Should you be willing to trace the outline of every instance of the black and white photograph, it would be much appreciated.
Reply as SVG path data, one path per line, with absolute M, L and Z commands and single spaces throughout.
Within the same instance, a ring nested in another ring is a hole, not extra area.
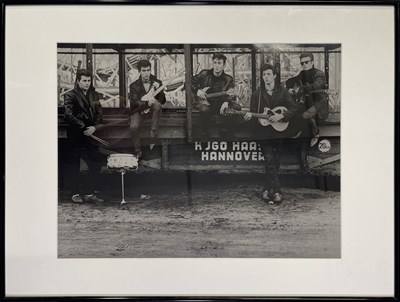
M 128 44 L 58 43 L 57 48 L 58 135 L 58 258 L 164 257 L 281 258 L 341 258 L 340 169 L 341 44 Z

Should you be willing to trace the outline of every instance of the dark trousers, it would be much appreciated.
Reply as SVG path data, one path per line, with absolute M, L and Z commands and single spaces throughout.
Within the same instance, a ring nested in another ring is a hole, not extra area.
M 317 111 L 311 113 L 307 111 L 306 111 L 302 114 L 302 118 L 306 120 L 307 120 L 310 132 L 313 137 L 317 136 L 319 133 L 318 122 L 318 118 Z
M 278 173 L 280 165 L 281 155 L 281 141 L 270 140 L 272 141 L 267 141 L 259 142 L 260 149 L 264 157 L 265 173 L 265 182 L 264 189 L 271 193 L 282 193 L 281 191 L 280 182 L 278 177 Z
M 220 125 L 220 133 L 229 133 L 231 130 L 237 119 L 236 116 L 229 116 L 221 115 L 219 111 L 220 110 L 220 106 L 215 107 L 204 104 L 202 104 L 198 107 L 199 109 L 199 113 L 200 127 L 202 135 L 208 135 L 208 130 L 211 124 L 212 116 L 218 116 L 219 121 Z M 240 105 L 233 103 L 233 110 L 239 110 L 241 109 Z
M 140 151 L 141 144 L 140 137 L 140 127 L 143 121 L 143 120 L 151 118 L 152 122 L 151 123 L 151 132 L 155 135 L 159 127 L 159 124 L 162 113 L 162 105 L 157 102 L 151 105 L 151 109 L 149 113 L 143 115 L 139 112 L 134 113 L 131 117 L 130 124 L 130 132 L 133 142 L 134 154 Z
M 313 118 L 309 118 L 311 119 L 308 119 L 308 121 L 310 132 L 314 138 L 315 137 L 319 134 L 319 129 L 317 124 L 317 120 Z
M 95 190 L 99 190 L 100 172 L 104 160 L 104 156 L 100 154 L 98 148 L 91 144 L 88 138 L 82 138 L 77 141 L 71 141 L 69 145 L 69 154 L 66 165 L 66 172 L 67 182 L 70 182 L 71 194 L 93 194 Z M 88 167 L 88 170 L 81 173 L 80 168 L 81 158 L 85 161 Z
M 207 135 L 209 126 L 211 123 L 211 119 L 213 115 L 213 114 L 210 109 L 210 106 L 206 105 L 200 105 L 199 109 L 199 113 L 200 127 L 202 135 Z

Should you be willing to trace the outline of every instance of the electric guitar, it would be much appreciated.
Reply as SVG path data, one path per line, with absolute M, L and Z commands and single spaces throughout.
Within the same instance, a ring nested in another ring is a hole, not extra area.
M 287 108 L 283 106 L 278 106 L 272 109 L 265 107 L 263 113 L 258 113 L 250 112 L 254 117 L 258 118 L 259 123 L 263 126 L 272 126 L 276 131 L 281 132 L 285 131 L 288 127 L 289 126 L 289 122 L 280 121 L 276 122 L 272 122 L 268 120 L 269 118 L 270 117 L 276 114 L 282 114 L 287 111 Z M 247 112 L 230 109 L 225 109 L 225 114 L 230 115 L 246 115 Z
M 204 98 L 197 96 L 198 101 L 199 99 L 200 104 L 210 105 L 210 102 L 209 104 L 208 99 L 214 98 L 227 95 L 230 96 L 237 96 L 240 94 L 233 88 L 228 89 L 230 90 L 217 92 L 211 93 L 206 93 L 210 88 L 211 87 L 205 87 L 201 89 L 198 89 L 202 91 L 206 94 Z
M 176 75 L 171 78 L 158 88 L 157 89 L 153 86 L 150 88 L 146 95 L 144 95 L 141 99 L 141 101 L 148 102 L 154 98 L 159 93 L 174 80 L 179 77 L 185 74 L 185 71 L 181 71 L 183 72 L 180 72 Z M 150 112 L 151 108 L 149 105 L 149 108 L 146 109 L 139 113 L 142 115 L 144 115 Z

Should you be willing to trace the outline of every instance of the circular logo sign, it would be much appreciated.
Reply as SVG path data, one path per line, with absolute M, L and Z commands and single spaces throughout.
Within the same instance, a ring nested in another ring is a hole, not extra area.
M 325 139 L 320 141 L 318 147 L 321 152 L 326 152 L 330 150 L 331 148 L 331 144 L 329 140 L 328 140 Z

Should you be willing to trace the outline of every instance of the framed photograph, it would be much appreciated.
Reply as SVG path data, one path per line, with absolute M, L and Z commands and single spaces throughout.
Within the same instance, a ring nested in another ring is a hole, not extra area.
M 389 1 L 366 5 L 302 5 L 233 3 L 202 5 L 143 5 L 139 3 L 74 5 L 5 5 L 5 119 L 6 123 L 5 297 L 76 297 L 184 299 L 221 298 L 250 299 L 305 297 L 338 298 L 395 298 L 395 218 L 398 214 L 395 205 L 395 107 L 398 52 L 398 3 Z

